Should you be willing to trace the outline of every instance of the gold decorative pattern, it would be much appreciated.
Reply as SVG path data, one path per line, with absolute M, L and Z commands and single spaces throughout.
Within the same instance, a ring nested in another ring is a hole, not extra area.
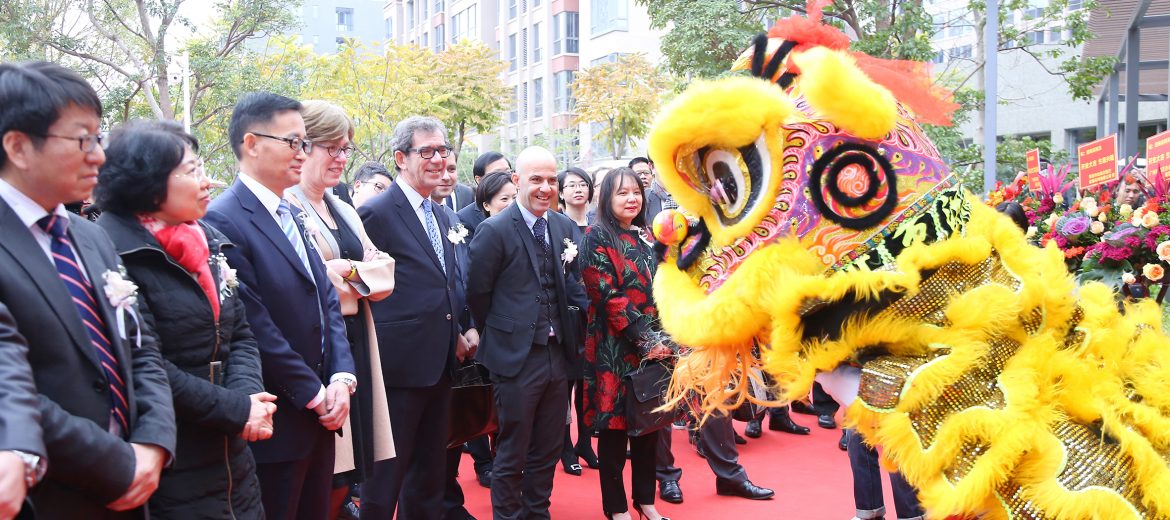
M 923 357 L 883 356 L 863 364 L 860 382 L 859 397 L 867 406 L 880 411 L 891 411 L 901 399 L 901 393 L 905 384 L 911 373 L 931 359 Z

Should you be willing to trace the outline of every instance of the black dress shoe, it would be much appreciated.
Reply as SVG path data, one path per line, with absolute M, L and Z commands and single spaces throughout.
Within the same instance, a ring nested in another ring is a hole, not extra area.
M 575 447 L 574 452 L 585 464 L 585 465 L 591 469 L 599 469 L 599 461 L 591 445 L 586 445 L 584 448 L 580 447 Z
M 660 488 L 659 495 L 662 500 L 674 504 L 679 504 L 683 502 L 683 495 L 680 487 L 678 481 L 674 480 L 667 480 L 660 483 Z
M 477 481 L 479 485 L 485 488 L 491 488 L 492 470 L 488 469 L 481 472 L 477 472 Z
M 829 414 L 818 415 L 818 426 L 825 429 L 835 429 L 837 425 L 836 421 L 834 416 Z
M 781 416 L 773 416 L 769 421 L 769 429 L 775 431 L 779 431 L 787 433 L 802 435 L 807 435 L 811 432 L 809 428 L 797 424 L 787 415 Z
M 843 429 L 841 437 L 838 443 L 838 446 L 841 451 L 847 451 L 848 448 L 847 443 L 847 431 Z
M 755 500 L 771 499 L 775 494 L 773 490 L 756 486 L 749 480 L 740 481 L 738 482 L 716 478 L 716 485 L 717 495 L 734 496 Z
M 761 437 L 762 431 L 761 420 L 757 419 L 757 420 L 748 421 L 745 427 L 744 436 L 755 439 Z
M 740 445 L 746 445 L 747 443 L 746 439 L 745 439 L 737 432 L 733 431 L 734 439 L 735 444 Z
M 575 455 L 570 453 L 561 457 L 562 469 L 567 473 L 571 475 L 578 476 L 582 476 L 582 468 Z
M 794 401 L 790 403 L 791 411 L 797 413 L 808 415 L 819 415 L 817 411 L 811 406 L 802 401 Z

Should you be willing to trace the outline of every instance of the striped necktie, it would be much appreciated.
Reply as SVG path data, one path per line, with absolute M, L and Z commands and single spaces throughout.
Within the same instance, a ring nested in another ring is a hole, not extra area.
M 111 405 L 111 432 L 123 436 L 129 433 L 129 408 L 126 396 L 126 384 L 122 378 L 118 360 L 114 357 L 111 342 L 107 336 L 108 330 L 98 311 L 98 304 L 92 284 L 83 276 L 72 249 L 70 239 L 67 233 L 69 219 L 54 215 L 50 215 L 38 220 L 38 225 L 51 236 L 50 248 L 54 263 L 61 279 L 68 290 L 91 340 L 92 345 L 109 384 Z M 121 428 L 120 432 L 113 431 L 115 425 Z
M 310 266 L 305 245 L 298 228 L 293 220 L 289 203 L 286 199 L 281 199 L 277 209 L 277 215 L 279 216 L 282 230 L 286 237 L 292 245 L 309 275 L 310 279 L 313 279 L 313 273 Z
M 429 198 L 422 201 L 422 207 L 426 223 L 426 232 L 436 255 L 444 272 L 446 272 L 445 257 L 434 215 L 432 211 L 432 203 Z

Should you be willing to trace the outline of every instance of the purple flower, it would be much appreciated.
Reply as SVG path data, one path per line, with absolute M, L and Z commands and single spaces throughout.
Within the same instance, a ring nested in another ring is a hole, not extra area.
M 1061 234 L 1066 236 L 1073 237 L 1080 235 L 1088 231 L 1092 221 L 1087 216 L 1078 216 L 1067 220 L 1061 225 L 1060 230 Z

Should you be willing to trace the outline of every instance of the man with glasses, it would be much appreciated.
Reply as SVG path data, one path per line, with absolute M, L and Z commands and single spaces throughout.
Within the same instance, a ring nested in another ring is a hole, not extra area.
M 629 167 L 635 171 L 642 183 L 645 190 L 646 203 L 643 209 L 645 221 L 648 226 L 652 224 L 655 217 L 664 209 L 673 209 L 678 207 L 672 196 L 656 180 L 653 162 L 645 157 L 635 157 L 629 161 Z
M 98 96 L 82 77 L 55 64 L 40 62 L 17 65 L 0 63 L 0 202 L 0 307 L 7 306 L 0 341 L 28 341 L 28 360 L 37 394 L 2 392 L 0 398 L 12 407 L 31 402 L 37 409 L 45 450 L 34 443 L 0 445 L 5 463 L 0 470 L 6 476 L 18 475 L 41 518 L 141 518 L 143 505 L 157 488 L 161 471 L 172 460 L 176 442 L 176 429 L 170 388 L 153 331 L 142 321 L 128 318 L 125 314 L 139 315 L 139 305 L 123 299 L 133 294 L 117 282 L 124 272 L 108 236 L 96 225 L 65 211 L 64 203 L 89 199 L 105 157 L 99 133 L 102 109 Z M 12 439 L 37 432 L 39 424 L 28 422 L 28 416 L 0 414 L 0 439 Z M 4 379 L 16 376 L 17 364 L 5 364 Z M 52 472 L 45 475 L 45 457 L 51 461 Z M 13 427 L 29 430 L 18 434 L 5 431 Z M 13 454 L 21 464 L 12 468 Z
M 391 174 L 381 162 L 370 161 L 361 165 L 354 176 L 352 201 L 355 208 L 363 205 L 374 196 L 384 192 L 392 183 Z
M 298 101 L 268 93 L 253 93 L 242 97 L 235 107 L 228 128 L 230 143 L 239 162 L 240 175 L 232 186 L 211 203 L 205 220 L 220 230 L 237 246 L 224 249 L 230 265 L 236 269 L 248 318 L 260 351 L 266 391 L 278 396 L 272 439 L 252 444 L 265 512 L 269 519 L 327 518 L 334 465 L 334 436 L 349 414 L 349 397 L 356 387 L 355 369 L 337 297 L 320 258 L 303 229 L 302 212 L 282 197 L 285 190 L 299 183 L 302 166 L 313 144 L 305 139 L 305 127 Z
M 459 325 L 461 317 L 456 288 L 458 280 L 455 250 L 451 241 L 454 222 L 429 196 L 447 174 L 446 163 L 451 154 L 445 127 L 436 118 L 413 116 L 398 123 L 390 140 L 398 176 L 385 192 L 368 200 L 357 209 L 373 245 L 395 258 L 395 291 L 388 298 L 370 304 L 379 344 L 397 458 L 375 462 L 373 474 L 362 486 L 361 519 L 391 520 L 397 511 L 398 520 L 433 519 L 441 516 L 444 481 L 444 471 L 451 396 L 451 371 L 457 366 L 456 349 L 469 349 Z

